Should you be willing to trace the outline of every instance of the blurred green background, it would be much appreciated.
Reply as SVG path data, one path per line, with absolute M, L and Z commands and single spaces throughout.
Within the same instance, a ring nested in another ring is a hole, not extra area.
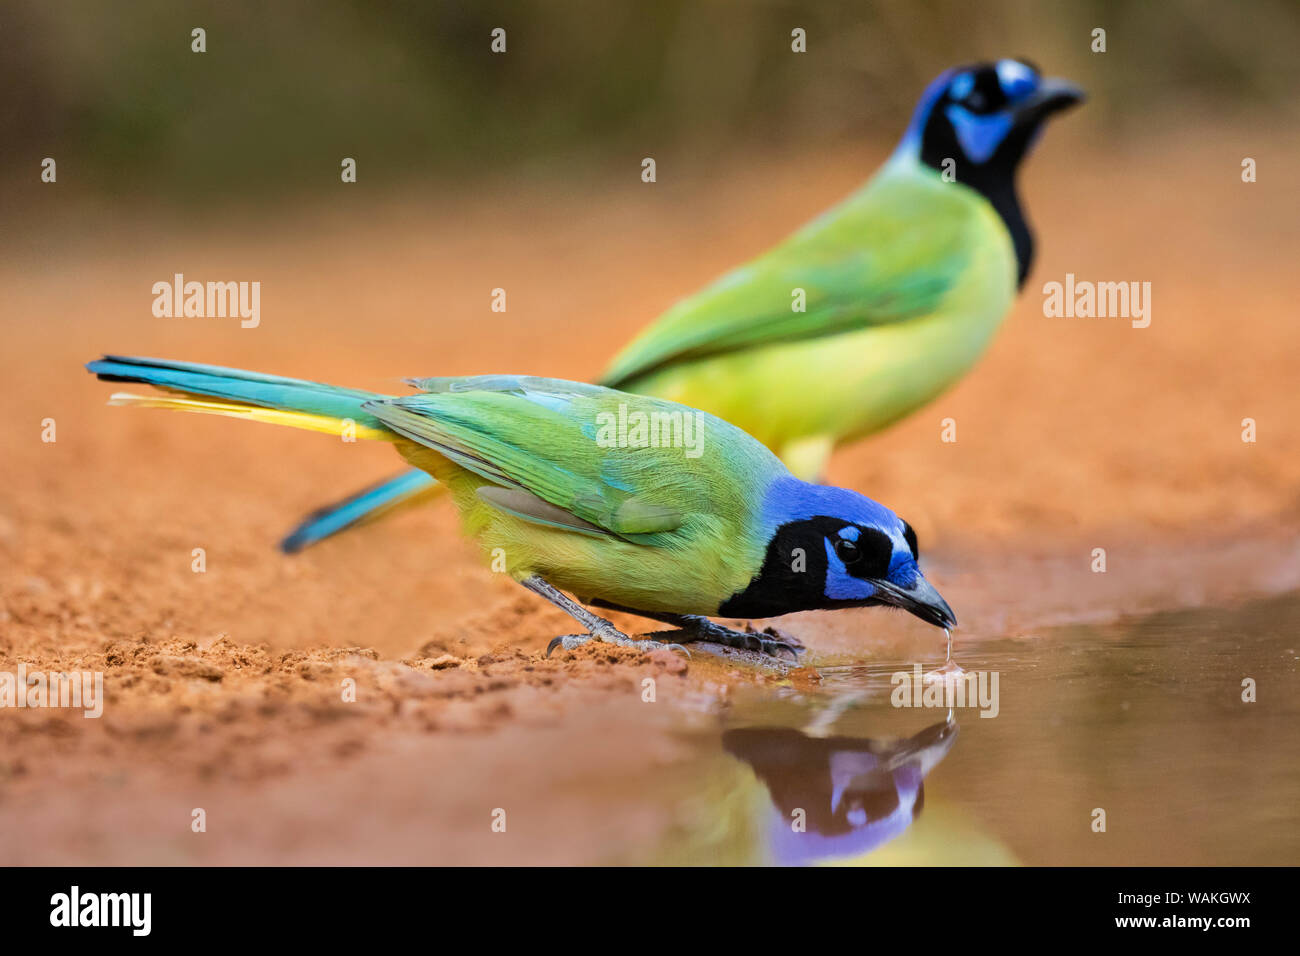
M 0 125 L 7 157 L 0 178 L 11 198 L 34 191 L 42 157 L 57 157 L 61 182 L 111 195 L 145 194 L 165 200 L 212 202 L 233 195 L 287 195 L 337 181 L 342 156 L 358 159 L 361 184 L 392 184 L 414 177 L 426 182 L 505 167 L 572 170 L 625 164 L 670 148 L 700 161 L 731 148 L 806 149 L 852 137 L 896 137 L 924 83 L 947 65 L 984 57 L 1027 55 L 1049 72 L 1080 79 L 1094 96 L 1087 122 L 1110 135 L 1140 123 L 1196 122 L 1200 116 L 1270 114 L 1278 124 L 1296 125 L 1300 5 L 1291 0 L 1128 2 L 1101 0 L 1056 3 L 947 0 L 791 3 L 777 0 L 558 0 L 506 3 L 477 0 L 280 0 L 274 3 L 156 0 L 9 0 L 0 7 Z M 495 56 L 488 47 L 491 29 L 507 29 L 508 53 Z M 190 30 L 199 25 L 207 30 L 207 53 L 191 53 Z M 1099 25 L 1107 30 L 1107 53 L 1092 54 L 1090 32 Z M 792 28 L 807 30 L 807 54 L 790 52 Z

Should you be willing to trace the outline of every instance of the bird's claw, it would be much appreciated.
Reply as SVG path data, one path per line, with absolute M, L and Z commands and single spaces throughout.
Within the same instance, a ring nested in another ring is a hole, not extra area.
M 710 621 L 696 625 L 695 632 L 697 639 L 719 643 L 723 645 L 755 652 L 780 660 L 783 652 L 787 652 L 794 663 L 798 663 L 799 654 L 805 650 L 801 641 L 770 629 L 759 632 L 748 626 L 745 631 L 736 631 Z
M 758 645 L 757 650 L 761 653 L 779 659 L 782 651 L 789 653 L 791 660 L 797 663 L 800 653 L 803 649 L 801 644 L 797 646 L 782 640 L 777 640 L 755 636 L 754 641 Z
M 565 635 L 561 636 L 557 636 L 550 641 L 545 652 L 545 657 L 549 658 L 557 646 L 563 645 L 566 639 L 571 637 L 575 637 L 577 635 Z
M 774 639 L 779 643 L 798 652 L 806 650 L 804 643 L 797 637 L 771 626 L 766 626 L 760 630 L 755 628 L 751 622 L 746 622 L 744 629 L 745 633 L 758 636 L 761 640 L 764 635 Z
M 680 651 L 688 658 L 692 657 L 688 649 L 679 643 L 668 643 L 655 640 L 630 640 L 623 646 L 629 646 L 647 652 L 655 650 L 675 650 Z

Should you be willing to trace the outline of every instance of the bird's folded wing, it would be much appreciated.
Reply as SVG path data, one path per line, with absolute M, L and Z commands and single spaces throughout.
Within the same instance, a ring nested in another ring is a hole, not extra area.
M 694 296 L 678 303 L 622 351 L 600 382 L 615 389 L 672 363 L 690 361 L 767 345 L 811 339 L 873 326 L 906 321 L 937 310 L 969 259 L 968 212 L 928 193 L 943 186 L 907 184 L 856 196 L 808 226 L 765 255 L 729 273 Z
M 510 493 L 490 491 L 479 496 L 494 506 L 540 523 L 629 537 L 667 532 L 680 527 L 684 520 L 682 512 L 657 496 L 653 488 L 629 490 L 627 483 L 607 480 L 607 455 L 631 452 L 598 446 L 593 423 L 600 404 L 581 392 L 594 387 L 546 389 L 550 380 L 492 376 L 490 387 L 480 390 L 450 389 L 367 404 L 367 410 L 391 429 L 434 450 Z M 425 380 L 416 384 L 436 384 L 440 380 Z M 562 511 L 577 520 L 564 521 Z

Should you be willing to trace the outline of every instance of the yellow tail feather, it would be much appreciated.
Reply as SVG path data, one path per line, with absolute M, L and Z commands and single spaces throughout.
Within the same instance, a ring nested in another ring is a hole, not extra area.
M 396 441 L 400 438 L 393 432 L 377 429 L 347 420 L 301 412 L 278 410 L 257 406 L 206 398 L 185 398 L 160 395 L 138 395 L 126 392 L 116 392 L 110 398 L 109 405 L 159 408 L 232 417 L 314 431 L 339 436 L 349 429 L 356 438 L 369 440 Z

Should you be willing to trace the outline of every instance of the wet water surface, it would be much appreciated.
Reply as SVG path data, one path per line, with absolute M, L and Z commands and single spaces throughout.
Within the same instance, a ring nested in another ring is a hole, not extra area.
M 674 825 L 667 838 L 627 862 L 946 864 L 1297 864 L 1300 856 L 1300 595 L 1231 609 L 1177 612 L 1115 626 L 1062 628 L 1020 638 L 956 645 L 954 657 L 975 700 L 950 712 L 942 703 L 943 683 L 913 682 L 914 661 L 878 661 L 823 670 L 819 691 L 746 692 L 729 705 L 722 734 L 699 735 L 697 758 L 647 784 L 646 799 L 670 802 Z M 939 706 L 901 707 L 905 687 L 912 700 Z

